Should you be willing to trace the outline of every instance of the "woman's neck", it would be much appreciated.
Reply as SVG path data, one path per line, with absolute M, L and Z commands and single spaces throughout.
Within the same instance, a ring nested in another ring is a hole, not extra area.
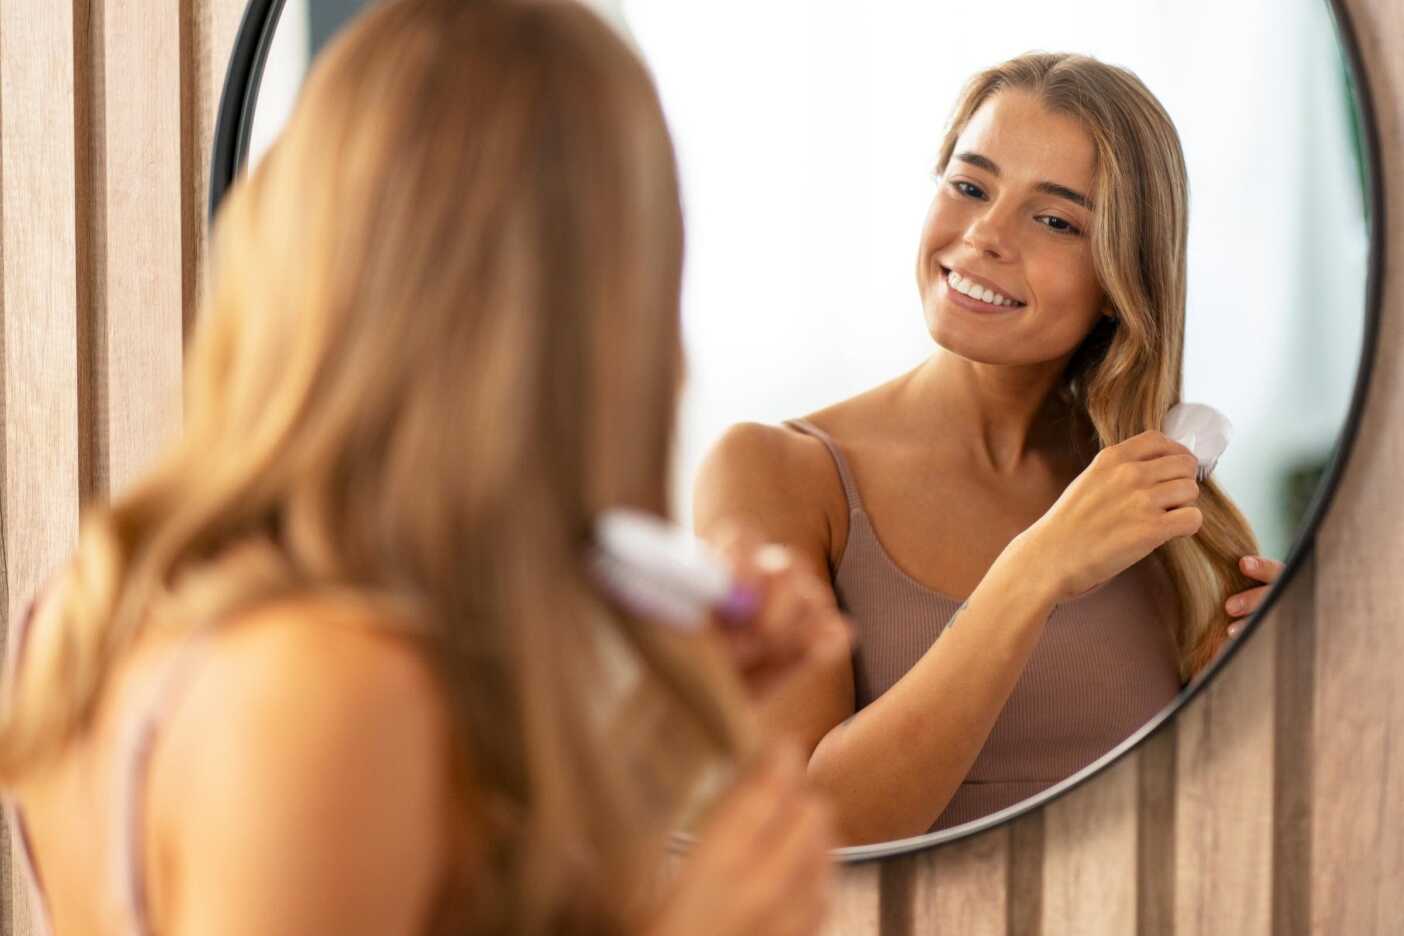
M 1062 360 L 1029 365 L 994 365 L 977 363 L 941 349 L 911 374 L 905 389 L 913 405 L 908 412 L 939 414 L 943 434 L 965 450 L 976 466 L 1002 476 L 1017 473 L 1033 459 L 1043 460 L 1068 454 L 1070 409 L 1056 391 L 1067 362 Z

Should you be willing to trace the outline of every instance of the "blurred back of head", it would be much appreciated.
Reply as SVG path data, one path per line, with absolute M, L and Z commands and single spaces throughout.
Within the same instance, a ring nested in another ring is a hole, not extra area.
M 674 160 L 656 94 L 641 64 L 613 32 L 579 3 L 490 0 L 388 0 L 347 27 L 315 64 L 287 128 L 258 169 L 228 196 L 217 223 L 213 280 L 190 361 L 186 433 L 153 473 L 117 503 L 88 516 L 76 564 L 36 627 L 12 704 L 0 720 L 0 779 L 12 777 L 58 750 L 89 721 L 114 662 L 149 628 L 187 629 L 282 594 L 335 591 L 354 597 L 423 645 L 453 704 L 476 837 L 493 843 L 470 898 L 475 931 L 609 931 L 628 909 L 646 842 L 655 845 L 704 761 L 742 744 L 730 687 L 713 657 L 697 663 L 668 634 L 604 608 L 584 578 L 581 557 L 595 512 L 621 503 L 662 511 L 680 356 L 678 312 L 683 234 Z M 636 664 L 634 690 L 653 700 L 622 722 L 610 706 L 611 642 Z

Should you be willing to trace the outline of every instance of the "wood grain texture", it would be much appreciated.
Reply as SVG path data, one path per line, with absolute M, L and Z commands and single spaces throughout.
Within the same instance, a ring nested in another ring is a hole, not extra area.
M 98 197 L 105 238 L 94 247 L 103 254 L 97 301 L 100 317 L 95 329 L 101 349 L 97 430 L 108 476 L 97 483 L 110 494 L 122 491 L 153 462 L 154 456 L 178 431 L 181 407 L 183 287 L 181 136 L 181 22 L 174 5 L 165 16 L 155 16 L 142 4 L 103 2 L 100 23 L 104 87 L 102 139 L 104 175 Z
M 935 849 L 887 860 L 909 867 L 910 933 L 958 936 L 1005 936 L 1009 925 L 1009 871 L 1011 839 L 1010 826 L 1005 825 L 986 833 Z M 884 906 L 884 918 L 892 911 Z
M 828 921 L 824 931 L 827 936 L 847 936 L 851 934 L 879 933 L 880 929 L 879 909 L 880 891 L 879 876 L 884 866 L 877 862 L 839 866 L 837 885 Z
M 230 56 L 245 6 L 244 0 L 192 0 L 181 4 L 180 34 L 181 38 L 182 179 L 183 259 L 182 271 L 183 332 L 187 347 L 208 273 L 208 209 L 212 147 L 219 103 Z
M 217 96 L 243 0 L 196 0 L 169 5 L 159 14 L 147 4 L 96 0 L 5 0 L 0 6 L 0 347 L 3 472 L 0 524 L 4 625 L 0 627 L 0 659 L 8 629 L 39 585 L 69 554 L 76 540 L 80 502 L 126 484 L 178 428 L 182 323 L 192 258 L 203 257 L 205 234 L 203 198 Z M 0 936 L 29 936 L 30 924 L 22 894 L 12 881 L 9 845 L 0 840 Z M 200 210 L 187 207 L 198 179 Z M 199 41 L 184 28 L 199 23 Z
M 1399 677 L 1404 651 L 1404 590 L 1399 571 L 1404 561 L 1404 503 L 1399 496 L 1404 467 L 1404 371 L 1398 362 L 1404 346 L 1404 253 L 1404 172 L 1399 161 L 1404 154 L 1404 56 L 1404 11 L 1395 0 L 1351 0 L 1348 5 L 1375 93 L 1386 199 L 1383 215 L 1375 220 L 1383 232 L 1388 255 L 1383 282 L 1384 302 L 1372 382 L 1360 434 L 1337 496 L 1338 502 L 1319 532 L 1316 575 L 1317 627 L 1315 633 L 1312 832 L 1311 837 L 1311 923 L 1314 932 L 1347 934 L 1394 933 L 1404 924 L 1404 742 L 1404 698 Z
M 1177 737 L 1173 727 L 1159 732 L 1140 746 L 1137 753 L 1138 781 L 1137 824 L 1137 932 L 1142 936 L 1166 936 L 1175 932 L 1174 891 L 1177 850 L 1175 846 Z
M 1282 616 L 1276 613 L 1247 635 L 1224 678 L 1215 680 L 1176 720 L 1177 755 L 1174 919 L 1177 933 L 1207 936 L 1229 932 L 1246 936 L 1270 936 L 1274 789 L 1274 691 L 1277 639 Z
M 1394 933 L 1404 915 L 1404 691 L 1397 689 L 1404 648 L 1404 503 L 1404 377 L 1404 275 L 1385 279 L 1385 305 L 1372 387 L 1359 442 L 1310 564 L 1221 679 L 1145 749 L 1040 814 L 946 848 L 842 869 L 829 934 L 1250 933 Z M 1 646 L 18 609 L 73 546 L 81 490 L 105 494 L 133 476 L 177 424 L 181 349 L 206 265 L 205 210 L 215 112 L 243 0 L 193 0 L 161 7 L 110 0 L 0 0 L 0 441 Z M 1404 11 L 1395 0 L 1346 0 L 1372 76 L 1389 199 L 1381 219 L 1397 272 L 1404 259 L 1404 55 Z M 9 884 L 8 850 L 0 842 L 0 936 L 30 936 L 26 909 Z
M 32 595 L 72 548 L 77 532 L 77 377 L 74 130 L 75 70 L 72 7 L 39 0 L 8 0 L 0 5 L 0 311 L 4 321 L 0 358 L 3 368 L 3 491 L 0 495 L 0 556 L 3 560 L 5 625 L 0 633 L 9 633 Z M 28 936 L 31 922 L 22 888 L 9 886 L 0 916 L 0 933 Z M 12 853 L 7 846 L 4 876 L 9 879 Z
M 1270 621 L 1277 634 L 1274 721 L 1274 804 L 1273 808 L 1272 933 L 1276 936 L 1306 936 L 1310 931 L 1312 795 L 1314 790 L 1312 756 L 1316 611 L 1315 557 L 1310 556 L 1287 590 Z
M 1133 753 L 1104 772 L 1092 783 L 1085 784 L 1043 808 L 1045 828 L 1042 894 L 1042 932 L 1108 936 L 1135 932 L 1137 913 L 1137 803 L 1140 784 L 1139 754 Z

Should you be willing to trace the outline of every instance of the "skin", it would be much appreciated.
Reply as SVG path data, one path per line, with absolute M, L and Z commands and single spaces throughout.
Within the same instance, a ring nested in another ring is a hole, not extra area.
M 1096 279 L 1088 236 L 1095 165 L 1094 146 L 1078 121 L 1047 111 L 1035 97 L 1007 90 L 985 102 L 964 129 L 928 212 L 917 252 L 917 281 L 926 323 L 937 349 L 928 360 L 906 375 L 808 417 L 842 445 L 883 546 L 909 576 L 930 589 L 968 601 L 953 625 L 899 682 L 855 715 L 851 663 L 813 671 L 768 712 L 767 731 L 797 739 L 810 753 L 810 782 L 833 797 L 841 838 L 846 844 L 887 840 L 926 832 L 968 771 L 1029 657 L 1053 606 L 1111 578 L 1169 540 L 1199 530 L 1194 456 L 1155 431 L 1102 451 L 1088 465 L 1070 448 L 1070 419 L 1052 393 L 1072 353 L 1102 315 L 1111 314 Z M 728 432 L 703 464 L 695 490 L 695 527 L 706 538 L 728 523 L 747 523 L 758 537 L 787 545 L 794 567 L 830 586 L 848 537 L 848 506 L 829 455 L 818 440 L 784 428 L 744 423 Z M 944 273 L 952 268 L 1021 303 L 1017 308 L 972 309 L 953 293 Z
M 1229 597 L 1225 603 L 1225 610 L 1236 619 L 1228 628 L 1229 637 L 1235 637 L 1241 632 L 1244 619 L 1256 612 L 1265 599 L 1272 586 L 1280 577 L 1285 568 L 1284 563 L 1264 556 L 1246 556 L 1241 559 L 1239 565 L 1243 573 L 1254 580 L 1265 584 L 1245 590 Z
M 346 605 L 307 598 L 273 604 L 222 626 L 203 649 L 198 669 L 164 719 L 146 776 L 143 840 L 145 897 L 154 931 L 170 935 L 325 933 L 386 936 L 424 932 L 450 855 L 445 832 L 461 816 L 449 778 L 451 724 L 433 673 L 419 653 Z M 699 848 L 636 929 L 647 936 L 734 936 L 814 933 L 827 912 L 836 839 L 831 809 L 806 783 L 803 752 L 781 745 L 743 766 L 730 790 L 713 806 L 699 834 Z M 136 699 L 157 686 L 174 644 L 152 637 L 116 666 L 93 729 L 13 791 L 24 813 L 56 935 L 117 933 L 109 902 L 112 810 L 119 737 Z M 697 636 L 729 651 L 756 705 L 811 666 L 829 667 L 848 652 L 846 629 L 835 640 L 815 641 L 814 617 L 784 612 L 795 605 L 793 577 L 772 568 L 738 540 L 730 557 L 762 602 L 744 634 L 720 623 Z M 478 861 L 470 827 L 465 849 L 453 861 Z

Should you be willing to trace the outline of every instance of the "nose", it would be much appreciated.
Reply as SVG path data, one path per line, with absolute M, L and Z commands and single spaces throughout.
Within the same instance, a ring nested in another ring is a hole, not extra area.
M 996 205 L 990 205 L 987 209 L 975 215 L 967 226 L 964 239 L 967 245 L 989 259 L 1006 260 L 1013 256 L 1014 247 L 1010 225 L 1010 218 Z

